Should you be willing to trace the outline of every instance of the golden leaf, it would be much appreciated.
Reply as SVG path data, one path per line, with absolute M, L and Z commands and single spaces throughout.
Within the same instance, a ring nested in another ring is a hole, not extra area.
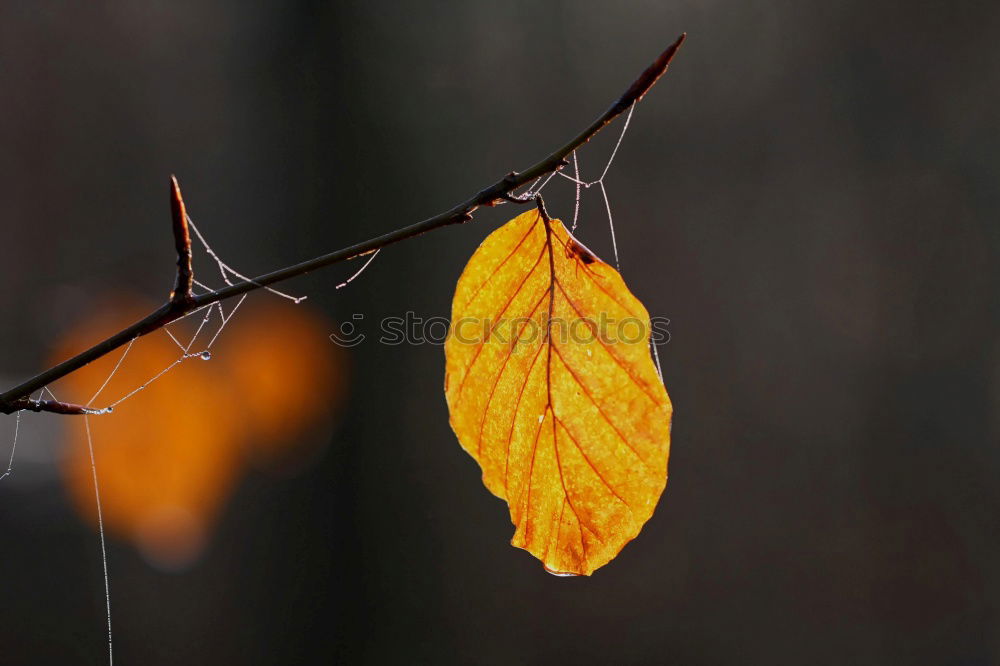
M 516 530 L 511 543 L 537 556 L 551 573 L 588 575 L 615 557 L 649 519 L 666 484 L 672 406 L 651 359 L 649 347 L 650 319 L 644 307 L 628 290 L 619 274 L 579 243 L 561 223 L 534 211 L 521 214 L 490 235 L 471 258 L 457 284 L 446 351 L 446 394 L 453 428 L 463 448 L 480 464 L 487 489 L 507 501 Z

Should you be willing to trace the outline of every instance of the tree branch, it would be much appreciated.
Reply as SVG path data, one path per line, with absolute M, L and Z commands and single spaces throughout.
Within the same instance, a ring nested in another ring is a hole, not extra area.
M 451 209 L 436 216 L 358 244 L 221 289 L 196 296 L 190 294 L 193 279 L 187 218 L 176 178 L 171 182 L 171 202 L 175 243 L 178 254 L 178 271 L 175 287 L 168 302 L 136 323 L 75 356 L 0 394 L 0 412 L 9 414 L 24 409 L 62 413 L 86 413 L 82 407 L 75 411 L 53 401 L 30 401 L 29 394 L 71 373 L 138 337 L 159 329 L 193 310 L 307 273 L 313 270 L 361 256 L 390 245 L 439 228 L 472 220 L 472 213 L 482 206 L 494 206 L 511 197 L 515 189 L 569 165 L 566 158 L 643 97 L 665 71 L 686 37 L 686 32 L 661 54 L 602 115 L 566 144 L 522 173 L 512 172 Z

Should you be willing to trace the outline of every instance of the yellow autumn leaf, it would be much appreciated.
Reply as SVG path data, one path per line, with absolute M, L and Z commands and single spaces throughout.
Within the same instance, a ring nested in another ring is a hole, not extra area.
M 487 489 L 507 501 L 516 530 L 511 544 L 537 556 L 551 573 L 588 575 L 615 557 L 651 516 L 666 483 L 672 406 L 649 354 L 650 319 L 643 305 L 629 292 L 620 275 L 577 241 L 559 220 L 549 220 L 536 210 L 518 216 L 490 235 L 471 258 L 459 280 L 453 302 L 452 320 L 446 345 L 446 394 L 452 426 L 463 448 L 479 463 Z

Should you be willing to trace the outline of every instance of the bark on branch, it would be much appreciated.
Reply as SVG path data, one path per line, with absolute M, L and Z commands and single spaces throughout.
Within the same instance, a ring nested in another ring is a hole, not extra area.
M 665 71 L 686 37 L 686 32 L 662 53 L 603 114 L 566 144 L 523 172 L 512 172 L 447 211 L 417 223 L 352 246 L 345 248 L 221 289 L 196 296 L 192 294 L 191 248 L 187 217 L 176 178 L 171 180 L 171 206 L 175 244 L 178 254 L 176 283 L 167 303 L 137 322 L 79 354 L 0 394 L 0 412 L 9 414 L 20 410 L 43 411 L 64 414 L 86 414 L 87 408 L 54 401 L 31 401 L 29 395 L 139 337 L 159 329 L 193 310 L 304 274 L 316 269 L 365 255 L 387 246 L 439 228 L 472 220 L 472 213 L 482 206 L 494 206 L 512 197 L 515 190 L 541 177 L 561 169 L 568 164 L 567 157 L 587 142 L 617 117 L 638 102 Z

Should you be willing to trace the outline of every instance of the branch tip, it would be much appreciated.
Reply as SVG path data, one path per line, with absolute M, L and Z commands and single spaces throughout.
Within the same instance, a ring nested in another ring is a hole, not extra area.
M 614 107 L 620 110 L 625 109 L 641 100 L 646 93 L 666 71 L 673 58 L 685 40 L 688 33 L 684 32 L 678 37 L 676 41 L 660 54 L 652 64 L 644 70 L 617 102 Z

